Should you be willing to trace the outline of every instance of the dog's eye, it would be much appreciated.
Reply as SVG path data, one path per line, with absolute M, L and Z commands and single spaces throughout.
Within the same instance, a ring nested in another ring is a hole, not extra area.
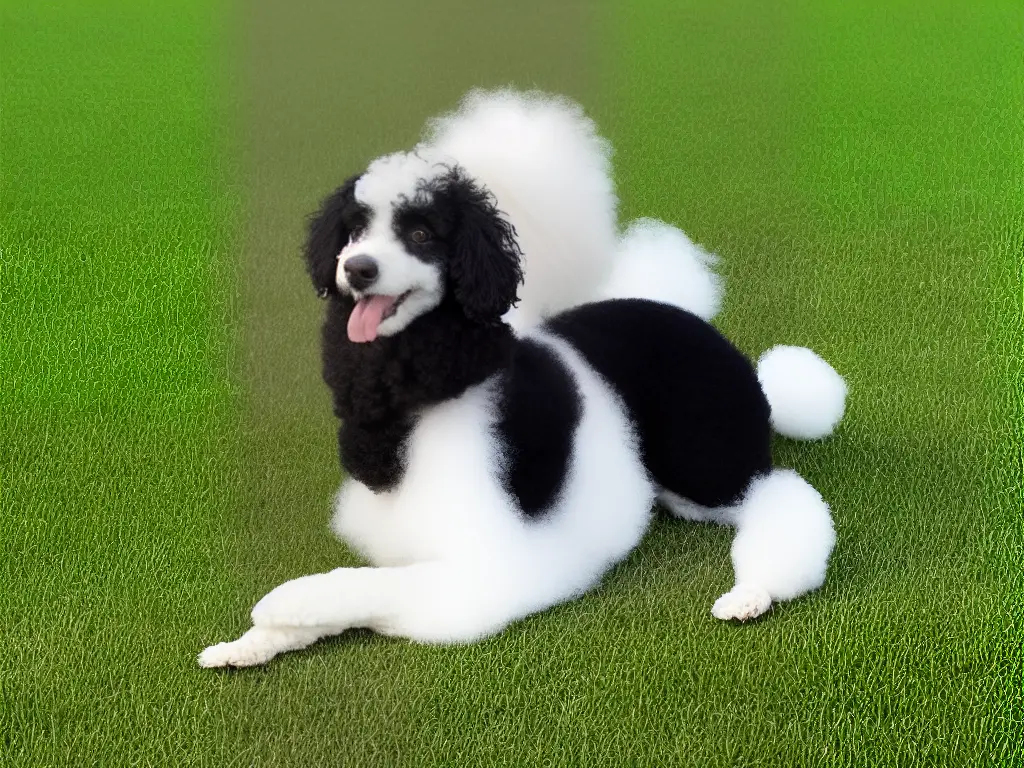
M 417 244 L 422 244 L 426 242 L 430 239 L 430 234 L 423 228 L 413 230 L 410 234 L 410 239 Z

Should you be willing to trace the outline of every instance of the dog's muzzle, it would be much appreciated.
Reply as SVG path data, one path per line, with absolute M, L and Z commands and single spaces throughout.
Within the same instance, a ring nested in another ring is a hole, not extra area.
M 346 259 L 343 265 L 346 281 L 353 291 L 363 292 L 370 288 L 376 281 L 379 275 L 379 267 L 377 262 L 373 257 L 366 255 L 358 255 Z

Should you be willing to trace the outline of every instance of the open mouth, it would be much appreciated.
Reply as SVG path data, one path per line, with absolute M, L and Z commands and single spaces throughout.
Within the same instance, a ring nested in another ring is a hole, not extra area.
M 408 297 L 413 291 L 409 290 L 396 297 L 391 305 L 385 311 L 382 316 L 382 321 L 387 319 L 395 315 L 399 307 Z
M 347 329 L 350 341 L 357 343 L 372 342 L 377 338 L 380 324 L 385 320 L 395 315 L 399 307 L 413 291 L 409 290 L 397 296 L 379 295 L 369 295 L 358 299 L 349 318 Z

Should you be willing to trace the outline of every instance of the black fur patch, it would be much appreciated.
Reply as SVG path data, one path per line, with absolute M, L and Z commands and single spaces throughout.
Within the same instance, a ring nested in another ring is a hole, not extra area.
M 336 283 L 337 257 L 347 243 L 352 232 L 368 222 L 371 212 L 355 200 L 354 190 L 360 174 L 351 177 L 322 202 L 320 210 L 310 217 L 304 252 L 307 270 L 318 294 L 321 298 L 339 294 Z
M 753 478 L 771 469 L 769 406 L 750 362 L 709 324 L 692 314 L 666 305 L 643 300 L 625 299 L 585 305 L 557 316 L 548 323 L 549 329 L 572 344 L 619 394 L 629 411 L 640 440 L 644 464 L 655 481 L 664 488 L 704 506 L 715 507 L 738 502 Z
M 335 414 L 343 421 L 338 435 L 341 463 L 349 474 L 377 492 L 390 490 L 400 482 L 404 470 L 404 448 L 420 409 L 460 396 L 468 387 L 478 384 L 508 365 L 516 341 L 509 327 L 501 324 L 480 324 L 469 320 L 455 301 L 447 297 L 438 308 L 418 318 L 394 337 L 381 337 L 371 343 L 352 343 L 347 336 L 347 322 L 353 306 L 352 298 L 338 294 L 330 300 L 323 332 L 324 379 L 332 391 Z
M 495 207 L 493 196 L 467 176 L 461 168 L 453 167 L 440 177 L 423 182 L 410 198 L 399 196 L 387 211 L 372 211 L 355 200 L 354 189 L 359 176 L 352 177 L 323 202 L 320 210 L 311 217 L 304 255 L 315 289 L 328 300 L 322 350 L 324 380 L 332 390 L 335 414 L 342 420 L 339 436 L 339 453 L 346 472 L 377 492 L 393 489 L 400 482 L 404 469 L 406 444 L 421 409 L 457 397 L 509 365 L 516 343 L 510 328 L 499 319 L 514 304 L 522 273 L 514 229 Z M 443 277 L 444 295 L 438 307 L 413 321 L 397 334 L 366 343 L 352 343 L 347 336 L 347 323 L 355 304 L 351 296 L 338 290 L 335 280 L 338 254 L 353 232 L 362 228 L 373 216 L 391 215 L 393 229 L 412 255 L 434 266 Z M 419 245 L 407 237 L 419 223 L 429 228 L 430 238 Z
M 516 347 L 511 364 L 502 377 L 499 403 L 501 419 L 495 428 L 505 451 L 504 483 L 506 490 L 516 498 L 526 517 L 538 517 L 548 510 L 556 499 L 567 478 L 573 442 L 582 413 L 581 398 L 574 377 L 558 357 L 542 344 L 524 339 Z
M 496 207 L 494 196 L 486 189 L 478 185 L 457 166 L 424 187 L 431 197 L 431 207 L 455 220 L 457 224 L 449 239 L 447 257 L 448 289 L 470 319 L 485 322 L 496 322 L 517 300 L 517 288 L 522 282 L 521 253 L 514 228 Z

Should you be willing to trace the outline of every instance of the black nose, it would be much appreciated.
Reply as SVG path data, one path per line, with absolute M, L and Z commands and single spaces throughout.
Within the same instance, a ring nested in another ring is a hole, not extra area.
M 347 259 L 344 263 L 344 270 L 348 284 L 353 290 L 363 291 L 370 287 L 377 279 L 379 272 L 378 264 L 374 258 L 366 255 L 358 255 Z

